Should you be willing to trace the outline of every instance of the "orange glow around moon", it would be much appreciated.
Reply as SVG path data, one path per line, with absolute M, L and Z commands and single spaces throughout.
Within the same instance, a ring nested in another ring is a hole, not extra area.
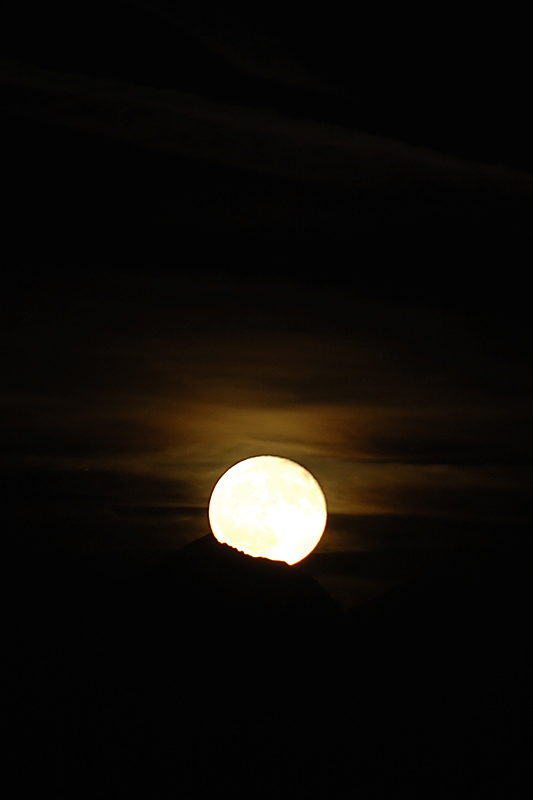
M 221 476 L 213 490 L 209 505 L 209 519 L 212 531 L 219 542 L 227 544 L 251 556 L 283 561 L 293 564 L 304 558 L 316 547 L 325 529 L 327 518 L 327 509 L 325 497 L 316 479 L 301 465 L 285 458 L 274 456 L 257 456 L 237 463 Z

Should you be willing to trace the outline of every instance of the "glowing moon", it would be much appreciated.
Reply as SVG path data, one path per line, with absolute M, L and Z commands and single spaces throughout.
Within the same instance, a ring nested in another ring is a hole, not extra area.
M 238 463 L 225 472 L 214 487 L 209 504 L 209 519 L 212 531 L 219 542 L 227 544 L 251 556 L 284 561 L 292 565 L 307 556 L 317 545 L 325 529 L 327 517 L 327 509 L 325 497 L 316 479 L 301 464 L 276 456 L 257 456 Z

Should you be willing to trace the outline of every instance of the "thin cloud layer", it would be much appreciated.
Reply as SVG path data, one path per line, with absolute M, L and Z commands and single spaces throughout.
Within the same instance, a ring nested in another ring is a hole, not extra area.
M 281 328 L 258 315 L 254 329 L 254 284 L 228 297 L 219 309 L 233 317 L 233 325 L 217 330 L 216 298 L 224 295 L 215 279 L 198 294 L 181 282 L 178 307 L 167 305 L 167 290 L 145 301 L 145 332 L 128 333 L 128 316 L 138 314 L 138 295 L 124 298 L 120 317 L 109 322 L 106 342 L 90 340 L 81 321 L 78 336 L 64 337 L 60 316 L 47 342 L 46 359 L 30 334 L 11 375 L 12 391 L 3 393 L 4 418 L 9 422 L 3 434 L 4 464 L 33 470 L 46 513 L 73 521 L 78 510 L 98 518 L 112 537 L 112 520 L 122 529 L 136 518 L 149 537 L 160 527 L 162 541 L 171 545 L 170 520 L 174 514 L 177 547 L 184 533 L 180 521 L 194 509 L 200 520 L 216 480 L 232 463 L 259 453 L 280 454 L 305 464 L 324 486 L 331 516 L 398 515 L 520 524 L 529 516 L 526 488 L 530 470 L 528 433 L 530 380 L 522 372 L 520 358 L 501 343 L 497 353 L 483 336 L 473 333 L 465 347 L 456 333 L 458 314 L 430 314 L 409 306 L 366 305 L 364 315 L 354 300 L 352 330 L 338 318 L 349 311 L 324 294 L 324 317 L 316 330 L 307 332 L 284 315 Z M 332 524 L 330 541 L 344 551 L 363 546 L 351 528 Z M 152 313 L 168 322 L 166 337 L 150 335 Z M 80 312 L 90 319 L 100 306 L 100 299 L 87 297 Z M 11 504 L 28 504 L 33 489 L 14 491 Z M 33 376 L 34 392 L 23 391 L 28 368 Z M 336 332 L 328 331 L 328 321 L 341 325 Z M 53 501 L 45 501 L 46 486 L 51 487 Z M 40 372 L 43 380 L 36 392 L 35 375 Z M 246 337 L 237 333 L 245 319 Z
M 130 4 L 112 1 L 66 12 L 47 6 L 28 15 L 23 3 L 6 10 L 24 36 L 11 38 L 10 60 L 0 64 L 3 131 L 11 168 L 5 175 L 5 267 L 2 271 L 0 488 L 7 543 L 25 549 L 174 549 L 207 532 L 206 502 L 220 474 L 238 460 L 269 452 L 301 461 L 325 488 L 330 512 L 326 534 L 307 564 L 347 606 L 394 584 L 447 548 L 521 535 L 530 519 L 532 371 L 529 296 L 522 264 L 529 247 L 532 192 L 531 150 L 523 118 L 523 88 L 513 59 L 480 76 L 473 53 L 484 54 L 476 17 L 470 40 L 440 18 L 434 37 L 423 41 L 401 12 L 398 24 L 372 10 L 359 13 L 357 30 L 340 28 L 335 14 L 285 12 L 282 30 L 274 12 L 213 13 L 167 2 Z M 457 73 L 449 73 L 450 45 Z
M 201 158 L 259 172 L 300 179 L 310 184 L 330 184 L 374 193 L 379 188 L 381 202 L 390 194 L 391 199 L 414 181 L 418 188 L 409 198 L 421 211 L 424 203 L 418 196 L 422 192 L 426 199 L 448 204 L 453 199 L 463 213 L 475 218 L 478 207 L 510 190 L 524 198 L 531 196 L 533 180 L 530 175 L 508 168 L 477 164 L 434 151 L 336 125 L 289 118 L 269 109 L 257 109 L 212 102 L 198 95 L 76 75 L 6 61 L 1 65 L 0 82 L 12 88 L 11 112 L 23 118 L 35 119 L 114 138 L 169 153 L 179 153 L 191 158 Z

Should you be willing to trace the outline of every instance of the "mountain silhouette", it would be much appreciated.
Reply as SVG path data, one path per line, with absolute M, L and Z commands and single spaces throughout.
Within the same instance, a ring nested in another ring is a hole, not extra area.
M 75 787 L 76 797 L 92 796 L 98 786 L 107 785 L 111 794 L 128 786 L 130 794 L 156 790 L 156 785 L 191 791 L 194 785 L 207 788 L 214 782 L 253 782 L 269 761 L 283 763 L 287 747 L 292 753 L 292 765 L 304 756 L 299 730 L 314 688 L 322 679 L 325 654 L 333 644 L 343 616 L 332 599 L 309 574 L 283 563 L 252 558 L 216 541 L 210 534 L 175 553 L 133 555 L 120 554 L 60 555 L 24 560 L 11 580 L 10 650 L 14 653 L 13 682 L 13 737 L 21 784 L 27 790 L 44 775 L 60 783 L 65 794 L 73 792 L 80 772 L 86 776 L 84 785 Z
M 173 553 L 107 554 L 28 559 L 11 570 L 6 617 L 6 642 L 12 668 L 8 684 L 13 713 L 10 717 L 14 796 L 53 784 L 56 796 L 162 796 L 175 791 L 194 797 L 213 791 L 242 791 L 255 797 L 354 793 L 362 797 L 503 797 L 515 794 L 525 775 L 528 667 L 525 643 L 525 557 L 503 552 L 459 552 L 404 586 L 345 614 L 304 568 L 247 556 L 206 536 Z
M 411 581 L 347 613 L 348 638 L 357 643 L 365 657 L 359 659 L 358 675 L 372 701 L 366 703 L 348 682 L 349 707 L 358 705 L 365 732 L 361 746 L 368 754 L 367 770 L 377 769 L 374 756 L 381 748 L 388 754 L 389 784 L 406 785 L 413 796 L 476 797 L 504 797 L 519 793 L 525 775 L 530 663 L 528 643 L 525 637 L 530 548 L 527 547 L 460 548 L 442 558 Z

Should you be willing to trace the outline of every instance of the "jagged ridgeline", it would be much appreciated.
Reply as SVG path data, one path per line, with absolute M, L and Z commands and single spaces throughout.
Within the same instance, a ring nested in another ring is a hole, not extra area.
M 247 556 L 206 535 L 176 553 L 38 557 L 10 569 L 7 635 L 10 697 L 14 714 L 8 717 L 16 786 L 26 792 L 53 781 L 57 797 L 139 797 L 181 792 L 191 796 L 209 791 L 246 791 L 254 796 L 326 793 L 360 792 L 365 798 L 388 796 L 471 798 L 472 782 L 493 796 L 515 795 L 525 770 L 528 672 L 524 626 L 526 557 L 509 551 L 458 553 L 444 565 L 375 601 L 344 614 L 304 568 Z

